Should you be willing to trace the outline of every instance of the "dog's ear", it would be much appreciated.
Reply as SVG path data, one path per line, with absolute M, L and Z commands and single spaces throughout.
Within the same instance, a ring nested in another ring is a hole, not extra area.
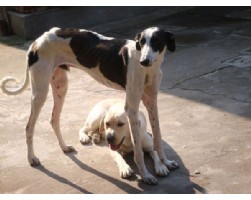
M 128 64 L 129 55 L 128 54 L 128 48 L 127 47 L 123 47 L 120 51 L 120 53 L 118 54 L 122 55 L 124 66 L 127 66 Z
M 166 36 L 167 48 L 170 52 L 174 52 L 176 48 L 175 42 L 175 38 L 173 34 L 170 32 L 165 32 Z
M 102 120 L 100 122 L 99 128 L 99 132 L 101 135 L 105 133 L 104 122 L 105 114 L 102 118 Z
M 141 50 L 140 43 L 139 45 L 139 40 L 141 36 L 141 33 L 137 33 L 137 35 L 135 37 L 136 44 L 136 48 L 139 52 Z

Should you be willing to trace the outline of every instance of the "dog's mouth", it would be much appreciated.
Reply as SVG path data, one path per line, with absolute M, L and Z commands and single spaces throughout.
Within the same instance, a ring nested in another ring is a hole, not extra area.
M 119 144 L 115 145 L 116 144 L 109 144 L 109 148 L 114 151 L 117 151 L 123 143 L 123 142 L 125 138 L 125 136 L 124 136 Z

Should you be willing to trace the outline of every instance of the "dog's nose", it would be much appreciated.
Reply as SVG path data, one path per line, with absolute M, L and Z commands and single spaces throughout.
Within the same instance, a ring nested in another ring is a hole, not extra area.
M 141 60 L 140 64 L 145 67 L 151 66 L 150 65 L 150 60 L 148 59 L 146 59 L 142 61 Z
M 114 135 L 110 133 L 108 133 L 106 137 L 106 139 L 108 143 L 109 144 L 113 144 L 113 143 L 115 139 Z

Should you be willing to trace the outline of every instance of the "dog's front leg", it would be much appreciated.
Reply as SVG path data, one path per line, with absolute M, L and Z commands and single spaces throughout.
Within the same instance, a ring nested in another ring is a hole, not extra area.
M 134 87 L 130 86 L 132 85 L 127 86 L 126 91 L 126 101 L 125 110 L 127 114 L 129 122 L 131 136 L 133 145 L 134 153 L 134 159 L 137 166 L 139 170 L 141 176 L 144 182 L 148 184 L 156 184 L 158 183 L 156 178 L 148 172 L 144 162 L 144 156 L 141 141 L 139 129 L 140 127 L 140 122 L 138 119 L 138 112 L 143 90 L 144 82 L 143 83 L 139 82 L 138 85 L 134 85 Z
M 162 163 L 163 163 L 170 169 L 174 169 L 178 167 L 179 165 L 174 161 L 168 160 L 165 155 L 162 144 L 162 139 L 160 131 L 159 120 L 157 102 L 157 97 L 161 80 L 162 76 L 162 73 L 160 69 L 158 70 L 154 76 L 152 84 L 146 87 L 145 87 L 143 96 L 142 97 L 143 104 L 144 104 L 148 112 L 150 122 L 153 134 L 154 151 L 155 150 L 156 150 Z
M 121 177 L 126 179 L 131 177 L 133 174 L 134 173 L 130 166 L 128 165 L 124 159 L 121 154 L 116 151 L 110 150 L 111 155 L 115 161 L 119 169 L 120 175 Z

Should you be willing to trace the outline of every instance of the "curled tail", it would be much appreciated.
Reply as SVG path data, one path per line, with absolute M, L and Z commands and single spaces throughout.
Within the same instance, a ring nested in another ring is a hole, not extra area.
M 8 95 L 16 95 L 21 93 L 28 87 L 29 81 L 29 69 L 27 66 L 26 70 L 25 79 L 22 85 L 17 88 L 13 89 L 8 89 L 7 85 L 8 83 L 13 81 L 18 82 L 19 82 L 16 78 L 12 77 L 6 77 L 1 80 L 1 84 L 0 86 L 3 92 L 4 93 Z

